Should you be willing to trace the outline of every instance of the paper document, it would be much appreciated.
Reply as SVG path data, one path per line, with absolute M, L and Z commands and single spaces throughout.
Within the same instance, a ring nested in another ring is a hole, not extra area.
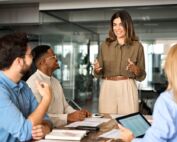
M 36 142 L 73 142 L 73 140 L 51 140 L 47 139 L 43 139 Z M 76 141 L 78 140 L 74 140 L 74 142 L 80 142 L 80 140 Z
M 114 119 L 118 117 L 120 117 L 124 115 L 116 114 L 110 114 L 111 118 Z
M 96 127 L 105 122 L 107 122 L 111 119 L 105 118 L 95 118 L 89 117 L 91 118 L 87 118 L 82 121 L 79 121 L 71 123 L 65 126 L 66 127 L 74 128 L 80 126 L 85 126 Z
M 45 136 L 45 139 L 48 139 L 53 140 L 51 139 L 55 140 L 53 139 L 58 140 L 80 140 L 86 135 L 87 131 L 83 130 L 65 130 L 57 129 L 53 129 L 52 132 L 51 132 Z
M 104 123 L 110 121 L 112 119 L 106 118 L 97 118 L 91 117 L 89 118 L 85 118 L 84 122 L 85 121 L 90 122 L 97 122 Z
M 85 126 L 96 127 L 102 123 L 100 122 L 94 122 L 80 121 L 76 121 L 78 122 L 74 122 L 65 126 L 66 127 L 74 128 L 80 126 Z
M 117 139 L 120 137 L 120 133 L 118 129 L 113 129 L 109 131 L 105 133 L 104 133 L 98 137 L 106 138 Z

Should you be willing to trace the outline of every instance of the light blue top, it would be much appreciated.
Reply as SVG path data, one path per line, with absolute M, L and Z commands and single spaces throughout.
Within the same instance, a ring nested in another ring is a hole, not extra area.
M 10 142 L 23 141 L 30 140 L 32 137 L 31 130 L 32 132 L 32 123 L 27 119 L 30 114 L 34 111 L 38 104 L 31 90 L 24 81 L 21 81 L 17 84 L 12 81 L 6 76 L 4 74 L 1 70 L 0 73 L 0 142 Z M 44 119 L 48 119 L 47 117 Z
M 135 139 L 131 142 L 177 142 L 177 104 L 174 100 L 172 92 L 168 91 L 166 91 L 160 95 L 155 104 L 155 106 L 153 116 L 153 121 L 152 126 L 148 129 L 144 138 L 140 139 Z

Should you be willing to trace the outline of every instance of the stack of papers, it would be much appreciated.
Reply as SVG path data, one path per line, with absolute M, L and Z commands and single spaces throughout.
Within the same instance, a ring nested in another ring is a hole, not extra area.
M 111 118 L 114 119 L 118 117 L 120 117 L 124 115 L 116 114 L 110 114 Z
M 70 124 L 65 126 L 65 127 L 74 128 L 75 128 L 79 126 L 85 126 L 96 127 L 105 122 L 107 122 L 111 119 L 105 118 L 91 118 L 93 117 L 84 119 L 84 121 L 79 121 L 71 123 Z
M 109 121 L 110 120 L 112 119 L 106 118 L 95 118 L 97 117 L 93 118 L 95 117 L 91 117 L 89 118 L 85 118 L 84 121 L 89 122 L 97 122 L 104 123 Z
M 98 137 L 106 138 L 115 139 L 121 138 L 120 137 L 120 133 L 118 129 L 113 129 L 109 131 L 105 133 L 104 133 Z
M 73 140 L 49 140 L 49 139 L 42 139 L 42 140 L 37 141 L 37 142 L 73 142 Z M 74 140 L 74 142 L 80 142 L 80 140 L 78 141 L 76 140 L 76 141 Z M 36 141 L 35 142 L 36 142 Z
M 45 139 L 56 140 L 80 140 L 86 135 L 87 131 L 83 130 L 65 130 L 57 129 L 53 129 L 52 132 L 51 132 L 45 136 Z

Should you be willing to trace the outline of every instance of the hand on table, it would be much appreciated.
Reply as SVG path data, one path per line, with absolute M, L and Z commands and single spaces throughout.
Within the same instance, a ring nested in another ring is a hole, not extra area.
M 83 120 L 87 117 L 88 117 L 92 114 L 91 113 L 84 109 L 80 110 L 78 110 L 72 113 L 68 114 L 68 119 L 67 117 L 68 122 L 82 121 Z
M 32 138 L 35 140 L 39 140 L 45 137 L 46 134 L 50 132 L 50 128 L 44 125 L 35 125 L 37 126 L 33 126 L 32 131 Z

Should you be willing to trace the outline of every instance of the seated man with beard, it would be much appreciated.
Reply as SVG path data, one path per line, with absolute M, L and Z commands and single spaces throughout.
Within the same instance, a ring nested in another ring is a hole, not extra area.
M 0 98 L 0 142 L 6 142 L 27 141 L 33 139 L 37 140 L 43 138 L 46 134 L 50 132 L 52 127 L 48 117 L 45 114 L 52 99 L 51 90 L 47 83 L 41 82 L 36 82 L 36 87 L 41 96 L 43 97 L 39 105 L 33 95 L 31 90 L 25 82 L 21 80 L 24 74 L 24 73 L 28 71 L 31 65 L 32 61 L 31 49 L 28 43 L 27 35 L 23 33 L 15 33 L 13 34 L 7 35 L 0 38 Z

